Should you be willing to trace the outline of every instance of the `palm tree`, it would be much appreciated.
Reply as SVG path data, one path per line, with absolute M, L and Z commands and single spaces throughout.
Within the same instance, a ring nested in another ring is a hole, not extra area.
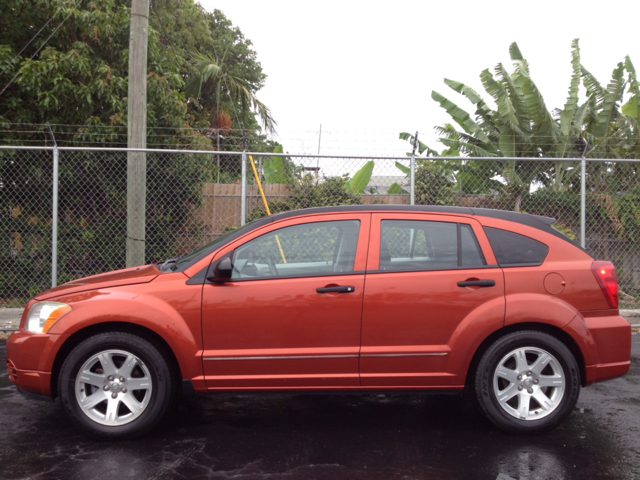
M 192 53 L 190 64 L 194 71 L 187 80 L 185 86 L 185 92 L 187 96 L 197 101 L 205 108 L 210 109 L 209 118 L 210 127 L 217 131 L 219 127 L 219 121 L 222 103 L 228 98 L 233 104 L 234 108 L 238 108 L 243 117 L 255 112 L 259 117 L 264 127 L 268 132 L 274 133 L 276 124 L 268 107 L 261 102 L 255 95 L 250 85 L 243 79 L 230 73 L 225 67 L 225 58 L 231 44 L 229 44 L 219 59 L 210 54 Z
M 242 118 L 246 118 L 255 112 L 259 117 L 266 131 L 274 134 L 276 124 L 268 107 L 258 100 L 247 81 L 229 72 L 225 67 L 225 58 L 233 42 L 229 42 L 224 52 L 218 61 L 212 54 L 204 54 L 197 52 L 192 53 L 190 64 L 194 72 L 190 75 L 185 84 L 185 95 L 210 111 L 208 118 L 211 134 L 216 138 L 216 150 L 220 152 L 220 144 L 221 134 L 228 132 L 232 126 L 232 121 L 228 113 L 221 109 L 222 104 L 228 98 L 237 117 L 237 107 Z M 219 183 L 221 168 L 219 153 L 216 159 Z

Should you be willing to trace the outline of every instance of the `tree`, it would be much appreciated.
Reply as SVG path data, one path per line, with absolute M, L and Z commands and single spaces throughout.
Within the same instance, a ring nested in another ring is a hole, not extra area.
M 268 131 L 273 133 L 276 124 L 267 106 L 260 102 L 251 89 L 251 85 L 245 80 L 232 74 L 226 69 L 225 60 L 230 44 L 218 59 L 212 54 L 193 53 L 191 63 L 196 72 L 190 76 L 186 85 L 185 92 L 190 98 L 196 100 L 201 105 L 209 105 L 205 110 L 209 110 L 208 118 L 210 127 L 216 130 L 230 126 L 222 115 L 226 115 L 230 119 L 230 115 L 221 108 L 222 102 L 228 97 L 234 104 L 239 106 L 239 112 L 242 118 L 247 118 L 251 111 L 255 110 L 262 121 L 264 126 Z
M 51 123 L 58 145 L 126 146 L 129 8 L 126 0 L 7 0 L 0 3 L 0 92 L 0 141 L 4 144 L 51 145 L 45 122 Z M 249 41 L 219 12 L 207 13 L 192 0 L 154 0 L 150 12 L 148 91 L 148 146 L 155 147 L 213 150 L 211 139 L 205 134 L 210 125 L 207 111 L 184 95 L 185 81 L 193 71 L 189 62 L 194 54 L 204 55 L 233 38 L 240 38 L 227 51 L 225 67 L 229 75 L 242 79 L 254 95 L 266 78 Z M 126 155 L 89 152 L 62 152 L 60 158 L 59 252 L 60 280 L 124 266 L 125 215 Z M 48 286 L 50 235 L 51 154 L 2 151 L 0 157 L 0 210 L 14 214 L 0 225 L 1 263 L 13 262 L 30 275 L 0 279 L 2 286 L 15 285 L 16 297 Z M 184 250 L 199 242 L 190 207 L 201 203 L 203 184 L 215 178 L 217 167 L 208 155 L 174 155 L 148 154 L 147 241 L 147 262 L 157 261 L 175 253 L 178 239 L 184 239 Z M 254 117 L 240 118 L 254 149 L 272 151 L 273 146 L 262 134 Z M 240 108 L 242 99 L 223 99 L 222 106 L 229 111 Z M 222 148 L 237 149 L 237 139 L 230 139 Z M 42 26 L 42 30 L 32 43 L 28 43 Z M 7 248 L 12 240 L 13 250 Z

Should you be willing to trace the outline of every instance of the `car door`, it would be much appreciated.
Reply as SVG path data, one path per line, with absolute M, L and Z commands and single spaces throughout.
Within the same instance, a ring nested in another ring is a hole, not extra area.
M 233 245 L 216 256 L 230 255 L 233 263 L 232 279 L 224 283 L 207 283 L 203 287 L 202 321 L 204 350 L 203 361 L 207 386 L 213 389 L 245 389 L 279 387 L 350 386 L 359 384 L 358 371 L 361 325 L 361 314 L 370 214 L 357 213 L 310 216 L 282 221 L 253 233 L 251 237 Z
M 361 362 L 361 382 L 363 386 L 459 386 L 463 384 L 467 365 L 459 359 L 468 357 L 470 352 L 460 352 L 455 346 L 461 335 L 473 335 L 478 325 L 491 329 L 501 326 L 504 320 L 504 283 L 502 270 L 496 265 L 480 224 L 468 217 L 416 214 L 373 214 L 372 228 L 363 311 Z M 479 235 L 488 252 L 480 246 Z

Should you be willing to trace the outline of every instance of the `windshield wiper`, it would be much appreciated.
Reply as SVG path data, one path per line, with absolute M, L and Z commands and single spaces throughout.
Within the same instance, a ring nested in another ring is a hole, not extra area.
M 174 264 L 182 258 L 182 256 L 178 256 L 176 257 L 170 258 L 166 260 L 160 264 L 158 266 L 159 269 L 164 272 L 166 267 L 167 267 L 172 264 Z

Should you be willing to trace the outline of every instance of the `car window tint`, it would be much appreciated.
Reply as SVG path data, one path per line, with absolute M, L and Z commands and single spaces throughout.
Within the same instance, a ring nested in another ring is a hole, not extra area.
M 261 236 L 236 249 L 233 256 L 233 270 L 232 279 L 249 278 L 311 276 L 353 272 L 360 221 L 355 220 L 308 223 L 282 228 Z
M 503 266 L 514 265 L 540 265 L 546 257 L 549 250 L 548 246 L 540 242 L 529 237 L 512 232 L 500 229 L 488 227 L 483 227 L 486 233 L 499 265 Z
M 470 225 L 460 224 L 460 236 L 462 259 L 461 266 L 466 267 L 479 267 L 487 264 L 485 260 L 478 243 Z
M 484 258 L 470 226 L 465 224 L 460 224 L 449 222 L 425 221 L 383 220 L 381 224 L 380 270 L 395 271 L 430 270 L 480 266 L 485 265 Z

